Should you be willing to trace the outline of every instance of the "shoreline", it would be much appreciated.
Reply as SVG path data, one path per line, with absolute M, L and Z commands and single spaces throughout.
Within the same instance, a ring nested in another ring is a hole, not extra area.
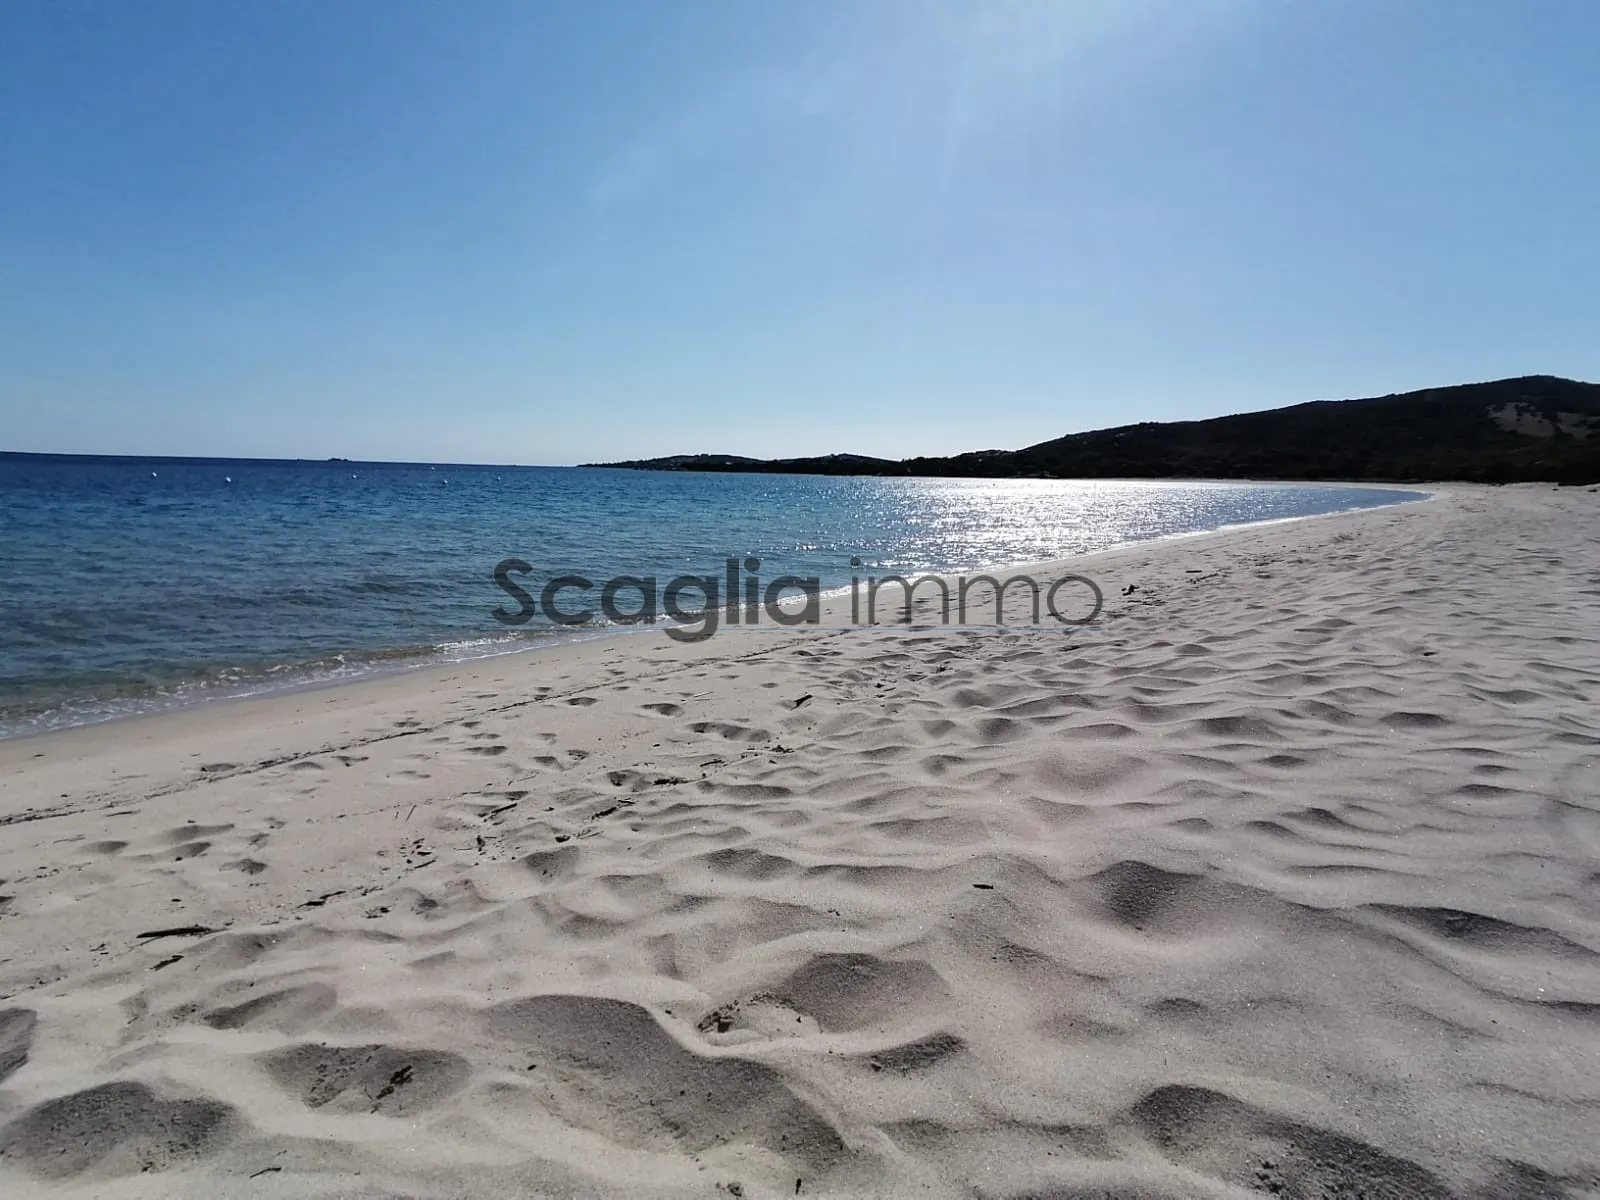
M 341 651 L 323 656 L 338 658 L 348 654 L 371 655 L 348 674 L 318 675 L 273 684 L 266 673 L 236 686 L 223 684 L 214 693 L 154 698 L 129 710 L 18 732 L 0 732 L 0 746 L 105 725 L 162 718 L 212 706 L 255 702 L 280 696 L 357 686 L 508 657 L 559 652 L 586 641 L 658 633 L 669 623 L 662 620 L 652 627 L 608 625 L 539 629 L 538 637 L 550 639 L 548 644 L 527 644 L 453 659 L 441 657 L 438 648 L 401 659 L 398 648 L 367 652 Z M 1208 483 L 1245 486 L 1259 483 L 1326 488 L 1367 487 L 1416 495 L 1381 506 L 1230 524 L 1211 529 L 1188 531 L 1121 543 L 1081 555 L 961 572 L 925 572 L 912 574 L 911 579 L 941 578 L 947 580 L 987 575 L 1008 579 L 1024 574 L 1061 569 L 1073 563 L 1134 548 L 1193 538 L 1204 538 L 1238 530 L 1272 526 L 1427 502 L 1436 498 L 1441 489 L 1475 486 L 1454 484 L 1374 485 L 1327 481 L 1153 480 L 1096 480 L 1090 482 Z M 849 593 L 848 585 L 823 590 L 821 596 L 828 613 L 834 612 Z M 810 627 L 819 632 L 853 628 L 847 625 Z M 486 635 L 500 631 L 474 631 Z

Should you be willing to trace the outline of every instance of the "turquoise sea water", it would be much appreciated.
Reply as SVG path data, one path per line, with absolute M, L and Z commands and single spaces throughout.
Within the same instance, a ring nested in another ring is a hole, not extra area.
M 534 588 L 558 574 L 579 574 L 600 582 L 619 575 L 721 574 L 727 557 L 759 557 L 762 575 L 818 576 L 826 589 L 848 584 L 853 555 L 875 572 L 968 571 L 1059 558 L 1123 543 L 1256 521 L 1290 518 L 1418 498 L 1418 493 L 1374 488 L 1186 483 L 848 478 L 636 472 L 587 469 L 208 460 L 5 457 L 0 468 L 0 736 L 397 667 L 523 649 L 554 637 L 596 633 L 555 627 L 541 617 L 510 630 L 489 614 L 518 607 L 491 579 L 495 563 L 512 556 L 532 563 Z

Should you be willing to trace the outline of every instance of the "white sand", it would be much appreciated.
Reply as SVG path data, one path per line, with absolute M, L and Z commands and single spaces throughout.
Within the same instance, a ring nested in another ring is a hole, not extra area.
M 1133 548 L 1081 562 L 1109 596 L 1103 633 L 734 632 L 685 648 L 660 633 L 0 744 L 0 1196 L 467 1196 L 1512 1197 L 1600 1195 L 1600 500 L 1592 491 L 1456 488 L 1432 502 Z M 213 933 L 140 936 L 188 925 Z

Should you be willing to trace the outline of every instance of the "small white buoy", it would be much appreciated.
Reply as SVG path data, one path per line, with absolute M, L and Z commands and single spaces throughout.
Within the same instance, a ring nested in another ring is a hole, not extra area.
M 225 482 L 230 484 L 233 482 L 231 476 L 225 476 Z
M 157 476 L 157 472 L 153 471 L 150 474 L 152 478 L 156 478 Z

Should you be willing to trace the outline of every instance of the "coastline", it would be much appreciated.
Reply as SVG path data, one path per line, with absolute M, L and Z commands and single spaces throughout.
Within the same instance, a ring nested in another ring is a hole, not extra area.
M 1600 1181 L 1583 1141 L 1600 1097 L 1600 911 L 1593 900 L 1600 812 L 1590 787 L 1599 755 L 1600 603 L 1584 563 L 1600 526 L 1592 490 L 1442 485 L 1417 502 L 1175 536 L 994 574 L 1078 570 L 1099 581 L 1107 605 L 1099 632 L 725 629 L 695 645 L 646 631 L 0 741 L 0 1182 L 25 1194 L 311 1196 L 375 1192 L 714 1195 L 991 1195 L 1239 1196 L 1268 1185 L 1302 1196 L 1334 1184 L 1414 1196 L 1587 1195 Z
M 256 701 L 275 696 L 357 685 L 512 655 L 551 653 L 584 641 L 647 633 L 653 630 L 600 623 L 578 627 L 537 627 L 515 631 L 485 629 L 434 645 L 322 652 L 321 661 L 339 660 L 340 667 L 311 670 L 312 664 L 288 663 L 229 682 L 192 680 L 171 693 L 114 701 L 70 697 L 26 720 L 40 722 L 36 728 L 18 729 L 19 716 L 0 726 L 0 744 L 86 727 L 176 714 L 214 705 Z M 1335 512 L 1245 522 L 1130 541 L 1078 555 L 966 571 L 967 576 L 992 574 L 1009 579 L 1021 573 L 1064 570 L 1068 564 L 1133 547 L 1339 514 Z M 1408 495 L 1394 504 L 1419 503 L 1432 498 L 1441 485 L 1355 485 L 1334 481 L 1268 480 L 1105 480 L 1088 481 L 1107 484 L 1148 483 L 1159 486 L 1165 482 L 1229 487 L 1284 486 L 1337 490 L 1355 486 Z M 823 589 L 823 604 L 836 614 L 847 585 Z M 961 577 L 955 572 L 928 571 L 912 574 L 912 579 Z M 464 648 L 499 639 L 504 647 L 468 653 Z M 654 627 L 657 631 L 670 624 L 664 619 Z M 280 680 L 272 677 L 277 670 L 287 672 Z M 72 708 L 73 716 L 60 715 Z

